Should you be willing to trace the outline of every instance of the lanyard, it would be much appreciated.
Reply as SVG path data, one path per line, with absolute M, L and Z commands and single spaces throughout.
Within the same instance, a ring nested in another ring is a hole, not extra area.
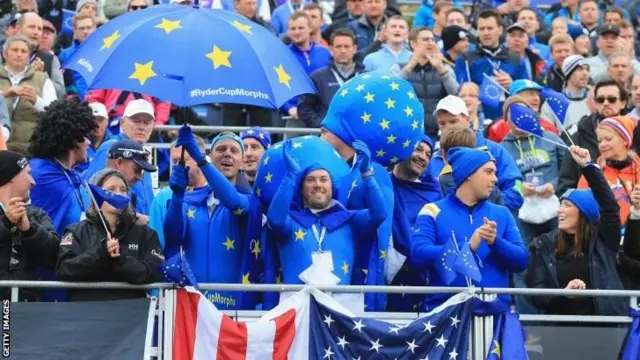
M 60 166 L 63 173 L 71 186 L 73 192 L 80 207 L 82 212 L 83 212 L 84 214 L 85 210 L 84 204 L 80 195 L 77 190 L 75 185 L 71 178 L 65 169 L 60 162 L 56 159 L 55 158 L 56 163 Z M 89 190 L 90 192 L 90 189 L 86 189 Z
M 312 225 L 312 230 L 315 237 L 318 243 L 318 252 L 321 253 L 323 252 L 322 247 L 322 243 L 326 234 L 326 227 L 323 226 L 320 235 L 318 232 L 317 228 L 314 223 L 314 225 Z
M 343 78 L 333 69 L 331 69 L 332 72 L 336 80 L 340 86 L 341 87 L 343 86 L 345 82 Z

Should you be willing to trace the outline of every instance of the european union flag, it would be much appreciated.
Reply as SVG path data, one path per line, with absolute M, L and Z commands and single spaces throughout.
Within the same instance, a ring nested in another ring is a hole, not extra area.
M 462 276 L 470 278 L 476 282 L 480 282 L 482 278 L 481 274 L 473 253 L 470 248 L 469 242 L 466 242 L 463 246 L 458 256 L 453 265 L 453 270 Z
M 147 94 L 180 106 L 187 106 L 212 103 L 237 103 L 277 109 L 294 96 L 316 92 L 314 85 L 293 53 L 274 35 L 265 28 L 234 12 L 171 4 L 154 6 L 143 10 L 124 13 L 101 26 L 81 44 L 62 67 L 79 72 L 91 89 L 118 89 Z
M 88 184 L 90 190 L 94 200 L 96 201 L 96 205 L 99 209 L 105 201 L 106 202 L 117 209 L 122 210 L 126 208 L 130 204 L 130 199 L 127 197 L 111 193 L 103 189 L 96 185 L 92 184 Z
M 452 236 L 448 240 L 445 244 L 443 249 L 441 253 L 440 259 L 436 263 L 436 270 L 439 276 L 447 286 L 459 275 L 455 272 L 453 267 L 457 260 L 459 252 Z
M 400 326 L 373 318 L 362 318 L 348 316 L 320 302 L 314 297 L 310 297 L 309 326 L 309 359 L 467 359 L 473 302 L 469 294 L 462 293 L 454 296 L 436 310 L 404 326 Z
M 75 12 L 71 10 L 65 9 L 62 10 L 63 13 L 61 27 L 61 33 L 65 34 L 72 35 L 74 31 L 73 19 L 75 15 Z
M 569 101 L 565 95 L 552 89 L 548 87 L 541 90 L 541 96 L 555 115 L 558 121 L 563 125 L 566 118 L 567 110 L 569 105 Z
M 528 356 L 526 350 L 524 341 L 525 337 L 523 329 L 518 319 L 517 314 L 506 311 L 498 315 L 494 316 L 495 321 L 494 328 L 494 333 L 486 360 L 499 360 L 503 359 L 516 360 L 527 360 Z
M 633 319 L 630 327 L 626 336 L 622 349 L 622 355 L 620 360 L 636 360 L 640 359 L 640 311 L 633 309 L 629 309 L 629 316 Z
M 482 82 L 480 87 L 479 100 L 486 106 L 492 108 L 499 108 L 501 100 L 504 90 L 493 81 L 492 79 L 485 75 Z
M 543 135 L 543 131 L 541 127 L 540 121 L 536 114 L 534 110 L 526 106 L 519 104 L 514 103 L 509 106 L 510 116 L 511 120 L 518 130 L 535 136 L 542 137 Z
M 186 259 L 185 259 L 182 251 L 179 251 L 165 261 L 163 265 L 162 265 L 165 278 L 169 281 L 180 287 L 192 286 L 199 290 L 199 287 Z

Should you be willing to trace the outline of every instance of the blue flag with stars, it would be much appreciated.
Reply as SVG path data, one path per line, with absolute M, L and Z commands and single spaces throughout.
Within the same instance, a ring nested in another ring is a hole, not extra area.
M 456 263 L 459 253 L 459 252 L 455 243 L 453 237 L 449 237 L 449 239 L 444 245 L 441 253 L 440 258 L 436 263 L 436 270 L 439 276 L 446 285 L 451 284 L 455 279 L 458 275 L 454 269 L 454 264 Z
M 316 92 L 314 85 L 295 56 L 280 39 L 265 28 L 234 12 L 171 4 L 154 6 L 144 10 L 124 13 L 101 26 L 77 48 L 62 67 L 79 72 L 91 89 L 121 89 L 150 95 L 180 106 L 187 106 L 212 103 L 233 103 L 246 104 L 276 109 L 293 97 L 303 94 Z
M 462 247 L 458 256 L 455 261 L 453 265 L 453 270 L 462 276 L 467 277 L 477 282 L 480 282 L 482 278 L 478 265 L 476 261 L 475 256 L 471 250 L 469 242 L 466 242 Z
M 622 347 L 622 353 L 621 360 L 640 360 L 640 311 L 630 308 L 629 311 L 629 316 L 633 319 L 623 344 Z
M 182 251 L 178 251 L 164 262 L 162 271 L 167 281 L 171 282 L 177 286 L 182 287 L 192 286 L 199 291 L 199 287 L 196 280 Z
M 115 194 L 103 189 L 96 185 L 92 184 L 88 184 L 89 188 L 98 208 L 101 208 L 105 202 L 109 204 L 118 210 L 122 210 L 126 208 L 130 203 L 130 199 L 127 197 Z
M 562 124 L 564 124 L 569 104 L 569 100 L 563 93 L 557 92 L 552 89 L 548 87 L 542 90 L 540 95 L 547 104 L 556 117 L 558 121 Z
M 75 32 L 74 31 L 73 19 L 75 15 L 75 12 L 71 10 L 66 9 L 62 9 L 63 16 L 62 17 L 61 29 L 61 33 L 71 35 Z
M 499 108 L 501 100 L 504 90 L 493 81 L 487 76 L 485 76 L 480 86 L 479 100 L 486 106 L 492 108 Z
M 535 136 L 542 137 L 543 135 L 543 131 L 538 117 L 534 110 L 526 106 L 519 104 L 514 103 L 509 106 L 510 116 L 511 120 L 518 130 Z
M 373 318 L 362 318 L 348 316 L 323 304 L 312 296 L 310 300 L 310 312 L 309 359 L 396 359 L 400 360 L 433 359 L 448 359 L 461 360 L 467 358 L 473 303 L 469 294 L 458 294 L 428 314 L 404 326 L 399 326 Z

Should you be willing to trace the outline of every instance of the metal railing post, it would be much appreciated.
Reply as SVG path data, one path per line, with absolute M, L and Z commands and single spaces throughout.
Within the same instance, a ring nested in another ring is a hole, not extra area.
M 11 287 L 11 302 L 18 302 L 19 300 L 19 287 L 17 286 L 13 286 L 15 287 Z
M 168 360 L 172 360 L 173 339 L 174 335 L 175 313 L 175 300 L 176 290 L 170 289 L 165 290 L 164 329 L 164 345 L 163 349 L 164 355 L 163 359 Z

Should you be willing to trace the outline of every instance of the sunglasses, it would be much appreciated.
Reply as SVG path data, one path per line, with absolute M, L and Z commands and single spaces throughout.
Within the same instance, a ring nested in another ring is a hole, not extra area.
M 139 10 L 148 8 L 148 6 L 147 5 L 144 5 L 140 6 L 130 6 L 130 10 L 136 11 Z
M 599 104 L 603 104 L 606 101 L 611 104 L 612 104 L 616 103 L 619 99 L 618 97 L 614 96 L 601 96 L 595 98 L 595 102 Z

